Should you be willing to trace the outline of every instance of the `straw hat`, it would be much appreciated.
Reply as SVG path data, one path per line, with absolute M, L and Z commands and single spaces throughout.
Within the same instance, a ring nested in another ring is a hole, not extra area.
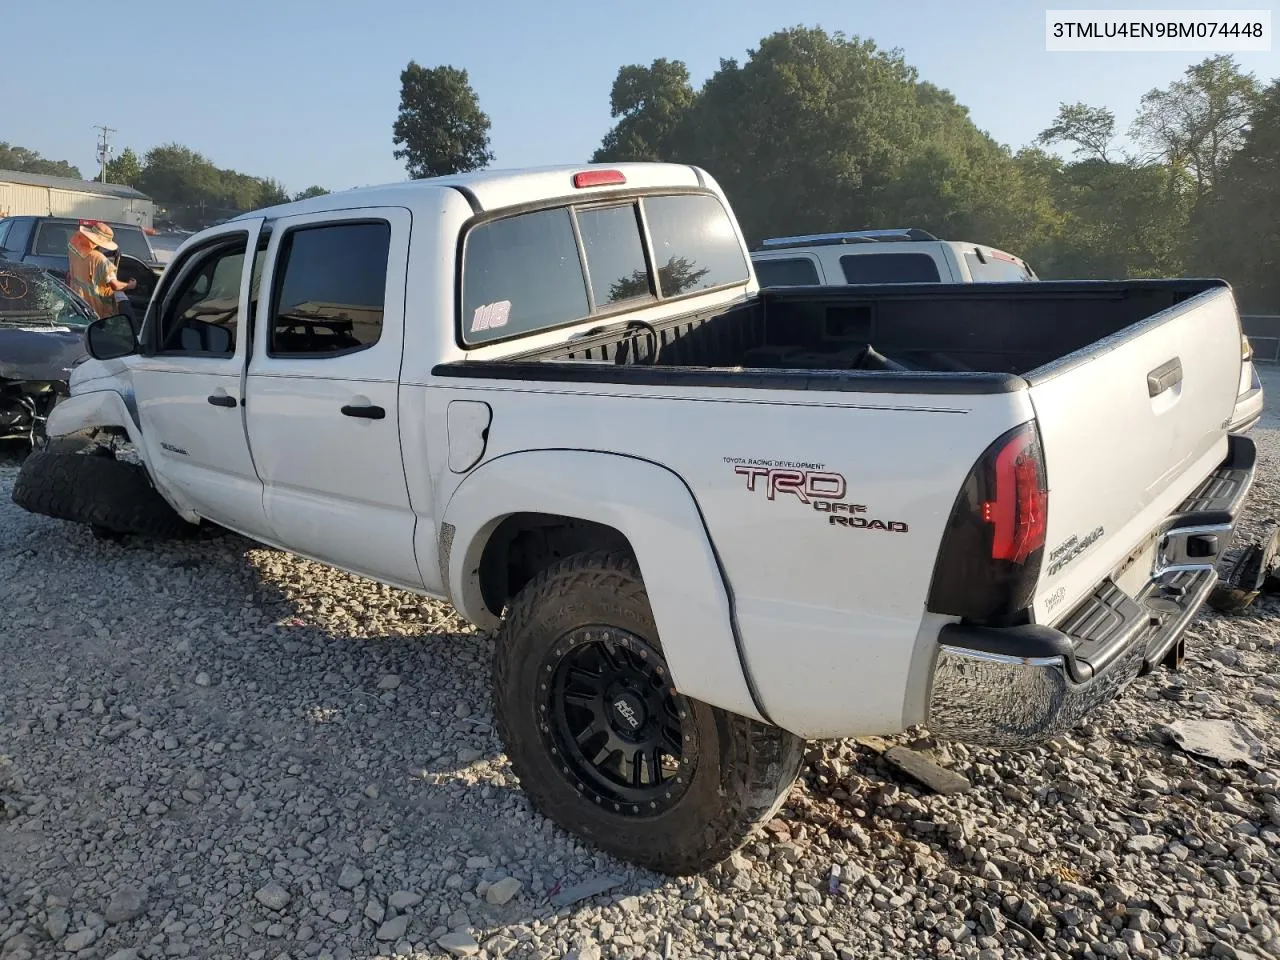
M 82 224 L 79 228 L 79 232 L 97 246 L 109 251 L 113 251 L 117 249 L 112 228 L 101 221 L 89 224 Z

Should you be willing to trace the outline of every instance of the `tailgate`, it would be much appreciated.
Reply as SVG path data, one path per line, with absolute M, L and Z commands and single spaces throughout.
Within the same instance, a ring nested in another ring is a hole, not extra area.
M 1231 290 L 1222 286 L 1192 298 L 1027 376 L 1043 447 L 1049 492 L 1047 534 L 1043 563 L 1034 601 L 1035 621 L 1051 624 L 1135 553 L 1135 561 L 1155 545 L 1146 542 L 1152 532 L 1226 455 L 1227 428 L 1235 405 L 1242 361 L 1239 319 Z

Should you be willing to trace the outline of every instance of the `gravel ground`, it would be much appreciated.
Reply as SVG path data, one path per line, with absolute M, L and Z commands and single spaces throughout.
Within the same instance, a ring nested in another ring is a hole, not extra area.
M 1185 671 L 1153 673 L 1070 737 L 1022 753 L 937 746 L 934 756 L 971 779 L 972 791 L 942 798 L 895 777 L 874 751 L 845 742 L 815 746 L 810 771 L 759 841 L 704 877 L 673 882 L 596 854 L 533 812 L 513 781 L 492 727 L 487 688 L 490 641 L 459 621 L 449 608 L 231 537 L 186 545 L 100 544 L 83 529 L 26 514 L 8 502 L 18 457 L 0 458 L 0 606 L 7 622 L 0 644 L 0 959 L 68 957 L 121 959 L 172 957 L 280 958 L 404 956 L 723 958 L 1280 956 L 1280 600 L 1264 599 L 1243 618 L 1202 614 L 1190 630 Z M 1163 722 L 1203 717 L 1239 719 L 1272 751 L 1261 768 L 1218 766 L 1178 751 L 1160 730 Z M 1280 514 L 1280 402 L 1254 433 L 1263 457 L 1245 536 Z M 1280 371 L 1267 371 L 1267 389 L 1280 400 Z

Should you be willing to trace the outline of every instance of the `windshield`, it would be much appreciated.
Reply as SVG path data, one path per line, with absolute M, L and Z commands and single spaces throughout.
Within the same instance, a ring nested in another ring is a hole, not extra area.
M 85 328 L 94 318 L 93 311 L 65 285 L 41 270 L 21 269 L 0 265 L 0 327 L 36 328 L 41 329 L 61 327 L 79 330 Z

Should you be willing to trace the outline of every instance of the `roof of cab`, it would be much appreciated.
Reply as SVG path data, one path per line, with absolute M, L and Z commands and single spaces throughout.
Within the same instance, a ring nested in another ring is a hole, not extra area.
M 533 202 L 579 197 L 618 190 L 618 185 L 578 188 L 573 186 L 573 174 L 589 170 L 618 170 L 626 177 L 625 189 L 707 187 L 709 177 L 696 167 L 677 164 L 639 162 L 637 163 L 560 165 L 532 168 L 492 170 L 357 188 L 248 212 L 232 219 L 242 219 L 263 216 L 278 217 L 364 207 L 413 205 L 423 201 L 428 190 L 459 189 L 475 201 L 481 213 Z

